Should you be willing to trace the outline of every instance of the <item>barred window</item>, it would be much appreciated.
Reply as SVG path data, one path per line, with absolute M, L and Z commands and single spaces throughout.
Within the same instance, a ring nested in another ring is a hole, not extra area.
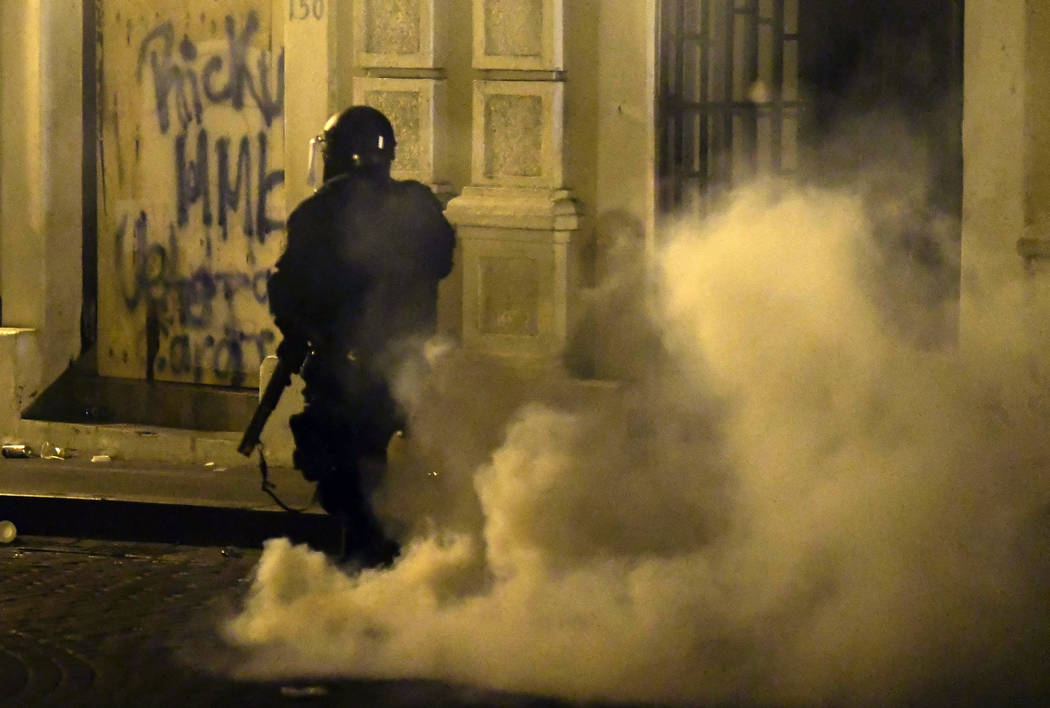
M 788 174 L 796 168 L 798 157 L 799 90 L 798 0 L 664 0 L 660 3 L 659 78 L 659 154 L 660 206 L 663 211 L 685 208 L 699 209 L 715 195 L 760 173 Z

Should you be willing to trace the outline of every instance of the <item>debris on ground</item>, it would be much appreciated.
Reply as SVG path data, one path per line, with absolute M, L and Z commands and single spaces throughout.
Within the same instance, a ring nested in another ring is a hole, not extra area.
M 74 456 L 75 451 L 69 449 L 56 446 L 46 441 L 42 443 L 40 450 L 40 457 L 43 459 L 58 459 L 63 460 Z
M 28 445 L 21 443 L 4 443 L 0 449 L 0 453 L 6 458 L 27 458 L 32 456 L 32 450 Z
M 310 685 L 308 686 L 283 686 L 281 689 L 281 694 L 286 697 L 293 698 L 318 698 L 328 695 L 328 691 L 324 686 L 316 685 Z

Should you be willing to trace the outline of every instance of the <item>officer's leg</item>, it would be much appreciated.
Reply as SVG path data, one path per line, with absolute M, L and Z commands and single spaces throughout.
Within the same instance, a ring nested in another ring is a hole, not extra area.
M 294 462 L 305 478 L 317 482 L 318 502 L 326 512 L 340 520 L 344 531 L 339 555 L 346 561 L 355 561 L 366 567 L 390 564 L 400 551 L 398 545 L 387 537 L 371 506 L 371 493 L 385 470 L 385 455 L 364 453 L 347 441 L 361 438 L 350 429 L 340 427 L 338 436 L 323 435 L 325 425 L 307 426 L 308 418 L 300 418 L 294 428 L 299 432 Z
M 335 388 L 340 396 L 314 394 L 303 412 L 290 421 L 296 445 L 294 462 L 305 478 L 317 482 L 318 501 L 328 513 L 340 519 L 344 529 L 341 554 L 345 560 L 355 561 L 366 567 L 390 564 L 400 551 L 399 546 L 386 535 L 371 506 L 371 494 L 381 480 L 386 468 L 386 446 L 394 430 L 401 424 L 393 413 L 395 406 L 383 381 L 359 381 Z M 315 391 L 332 392 L 314 387 Z
M 291 416 L 289 423 L 295 445 L 293 453 L 293 464 L 302 474 L 307 481 L 317 481 L 333 476 L 336 472 L 338 464 L 340 437 L 332 425 L 332 417 L 329 411 L 315 405 L 307 405 L 301 413 Z
M 293 462 L 305 479 L 316 483 L 318 501 L 325 511 L 341 521 L 342 530 L 338 552 L 342 558 L 352 553 L 356 542 L 347 531 L 359 505 L 355 500 L 359 493 L 357 484 L 356 455 L 348 441 L 347 424 L 340 425 L 338 411 L 332 406 L 315 403 L 307 405 L 303 412 L 291 417 L 290 425 L 295 443 Z
M 400 545 L 388 536 L 375 513 L 371 503 L 372 493 L 381 480 L 386 470 L 385 451 L 379 452 L 374 450 L 358 458 L 358 471 L 359 489 L 358 502 L 353 529 L 361 563 L 367 567 L 390 565 L 400 552 Z
M 400 424 L 396 414 L 396 407 L 384 380 L 371 377 L 367 375 L 357 379 L 351 397 L 354 405 L 346 410 L 351 419 L 345 438 L 353 449 L 348 454 L 347 472 L 337 492 L 333 489 L 331 496 L 339 495 L 345 525 L 346 535 L 345 545 L 349 560 L 355 560 L 365 567 L 389 565 L 400 552 L 400 546 L 387 536 L 371 505 L 372 494 L 381 482 L 386 470 L 386 448 L 393 433 Z

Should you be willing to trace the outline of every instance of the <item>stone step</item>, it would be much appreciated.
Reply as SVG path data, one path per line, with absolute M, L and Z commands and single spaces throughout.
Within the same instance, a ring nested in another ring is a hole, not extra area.
M 179 464 L 211 464 L 223 467 L 241 466 L 251 462 L 236 451 L 242 433 L 238 431 L 205 431 L 125 423 L 99 424 L 23 419 L 17 423 L 15 434 L 6 436 L 5 443 L 18 443 L 28 445 L 34 455 L 39 455 L 48 445 L 86 459 L 99 455 L 108 455 L 111 459 Z
M 37 455 L 44 444 L 76 451 L 79 456 L 107 455 L 115 459 L 183 464 L 213 463 L 222 466 L 234 466 L 249 462 L 235 450 L 259 402 L 259 390 L 94 376 L 92 359 L 89 354 L 73 365 L 24 411 L 11 430 L 0 433 L 0 442 L 27 444 Z M 287 418 L 301 407 L 301 379 L 297 377 L 263 430 L 262 441 L 270 464 L 290 467 L 293 444 Z M 277 359 L 271 355 L 262 370 L 268 379 Z
M 243 429 L 250 418 L 258 399 L 258 389 L 222 387 L 97 376 L 71 368 L 44 392 L 23 414 L 23 418 L 74 423 L 122 423 L 197 430 L 224 431 Z
M 0 494 L 0 519 L 12 521 L 16 528 L 15 544 L 31 543 L 33 538 L 48 537 L 103 539 L 210 546 L 259 547 L 269 538 L 286 537 L 294 543 L 306 543 L 316 549 L 335 554 L 341 550 L 341 529 L 337 518 L 321 513 L 296 513 L 235 507 L 88 499 L 66 497 L 20 496 Z
M 65 459 L 18 458 L 0 458 L 0 496 L 54 498 L 245 509 L 256 511 L 281 511 L 280 507 L 261 488 L 261 476 L 257 465 L 242 462 L 237 466 L 226 467 L 216 464 L 175 464 L 168 462 L 145 463 L 118 459 L 105 462 L 91 462 L 90 457 L 77 457 Z M 268 477 L 281 500 L 290 507 L 321 512 L 314 500 L 314 485 L 304 480 L 294 468 L 270 467 Z
M 33 457 L 0 458 L 0 518 L 13 521 L 21 534 L 135 539 L 182 543 L 225 544 L 257 546 L 266 538 L 283 535 L 319 548 L 335 549 L 340 541 L 338 524 L 321 509 L 314 496 L 315 487 L 289 466 L 270 464 L 267 474 L 273 490 L 285 505 L 302 513 L 288 513 L 263 490 L 257 458 L 246 459 L 235 451 L 241 433 L 196 431 L 128 425 L 87 425 L 25 420 L 19 423 L 17 441 L 30 446 Z M 46 443 L 61 450 L 63 456 L 50 459 L 39 456 Z

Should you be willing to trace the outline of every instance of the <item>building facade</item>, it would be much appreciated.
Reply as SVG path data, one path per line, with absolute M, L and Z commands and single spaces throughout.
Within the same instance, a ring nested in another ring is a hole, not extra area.
M 1044 328 L 1040 261 L 1050 252 L 1046 204 L 1050 203 L 1050 105 L 1043 74 L 1049 72 L 1050 2 L 938 2 L 939 13 L 919 16 L 908 2 L 890 12 L 883 3 L 804 0 L 190 0 L 21 0 L 0 6 L 0 151 L 0 389 L 4 390 L 0 432 L 16 430 L 21 412 L 87 350 L 92 350 L 100 376 L 243 388 L 258 386 L 260 365 L 277 344 L 265 301 L 265 277 L 282 248 L 286 214 L 307 194 L 308 144 L 330 114 L 354 102 L 375 105 L 392 117 L 399 139 L 395 176 L 427 182 L 443 199 L 460 238 L 455 273 L 441 286 L 440 327 L 466 350 L 513 361 L 561 363 L 612 244 L 629 243 L 640 262 L 655 245 L 662 213 L 703 207 L 702 201 L 762 171 L 793 173 L 805 159 L 806 138 L 834 116 L 844 91 L 833 68 L 848 65 L 884 78 L 875 93 L 901 81 L 855 57 L 873 21 L 894 25 L 886 35 L 911 40 L 916 25 L 937 50 L 955 109 L 937 109 L 904 95 L 959 167 L 942 180 L 946 201 L 960 219 L 961 276 L 956 277 L 961 341 L 980 337 L 981 316 L 969 304 L 975 290 L 1014 281 L 1029 289 L 1033 328 Z M 603 352 L 618 345 L 597 336 L 575 355 L 584 375 L 617 376 Z M 903 17 L 897 26 L 875 17 Z

